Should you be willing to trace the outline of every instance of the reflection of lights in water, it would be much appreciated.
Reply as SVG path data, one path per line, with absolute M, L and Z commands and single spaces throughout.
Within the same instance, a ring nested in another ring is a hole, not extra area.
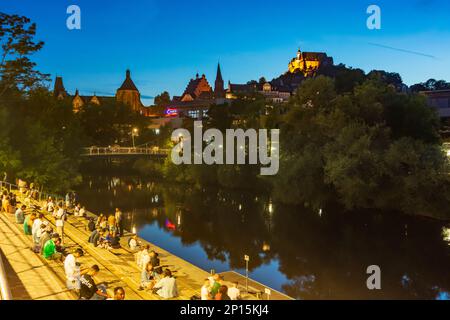
M 443 227 L 442 229 L 442 233 L 443 239 L 444 241 L 448 242 L 449 246 L 450 244 L 450 228 Z
M 262 248 L 263 251 L 265 252 L 270 251 L 270 244 L 269 244 L 265 242 L 264 241 Z
M 132 189 L 132 185 L 128 185 L 128 191 L 131 191 Z
M 158 213 L 158 211 L 155 207 L 152 211 L 153 217 L 157 217 Z
M 437 294 L 436 299 L 437 300 L 450 300 L 450 293 L 445 291 L 441 291 Z
M 242 208 L 242 206 L 243 205 L 239 204 L 239 210 L 243 209 Z
M 177 225 L 180 226 L 181 224 L 181 214 L 179 214 L 181 213 L 177 214 Z
M 270 212 L 272 215 L 273 211 L 273 206 L 272 202 L 269 202 L 268 207 L 269 214 Z
M 116 189 L 113 190 L 113 195 L 116 196 L 117 194 Z
M 408 276 L 409 275 L 404 274 L 401 280 L 401 282 L 403 287 L 407 287 L 409 284 L 411 280 Z
M 322 215 L 322 208 L 320 208 L 318 213 L 320 218 Z

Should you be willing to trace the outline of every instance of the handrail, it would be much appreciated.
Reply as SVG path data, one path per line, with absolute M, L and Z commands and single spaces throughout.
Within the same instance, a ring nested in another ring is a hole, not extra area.
M 6 271 L 4 267 L 3 260 L 2 256 L 0 254 L 0 300 L 12 300 L 12 297 L 8 281 L 6 274 Z
M 156 155 L 167 156 L 170 152 L 170 150 L 157 147 L 148 147 L 144 148 L 140 147 L 88 147 L 84 148 L 84 152 L 83 156 L 107 155 L 116 155 L 137 154 L 141 154 Z

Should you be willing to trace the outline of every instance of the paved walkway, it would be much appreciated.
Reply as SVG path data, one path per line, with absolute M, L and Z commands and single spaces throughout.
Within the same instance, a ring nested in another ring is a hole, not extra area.
M 74 299 L 75 297 L 70 291 L 66 290 L 64 281 L 53 272 L 51 267 L 47 264 L 36 254 L 30 249 L 31 245 L 31 240 L 24 235 L 20 230 L 21 225 L 17 225 L 8 218 L 5 213 L 0 213 L 0 247 L 3 257 L 8 258 L 3 260 L 6 268 L 8 280 L 11 288 L 12 296 L 14 300 L 40 300 L 44 299 L 51 300 L 61 300 Z

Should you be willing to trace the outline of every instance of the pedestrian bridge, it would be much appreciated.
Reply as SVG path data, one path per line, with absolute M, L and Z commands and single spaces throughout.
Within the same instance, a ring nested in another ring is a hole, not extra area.
M 160 157 L 165 157 L 169 155 L 171 149 L 164 149 L 154 146 L 156 147 L 88 147 L 83 150 L 82 156 L 123 156 L 140 155 L 144 155 Z

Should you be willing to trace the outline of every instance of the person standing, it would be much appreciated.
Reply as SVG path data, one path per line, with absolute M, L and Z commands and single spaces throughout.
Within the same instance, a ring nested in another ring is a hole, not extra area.
M 56 213 L 55 218 L 55 224 L 57 229 L 57 233 L 59 233 L 61 238 L 61 245 L 64 245 L 64 225 L 66 217 L 66 212 L 64 208 L 62 203 L 60 203 L 58 210 Z
M 121 237 L 123 236 L 123 214 L 120 210 L 119 208 L 116 208 L 115 214 L 115 218 L 118 232 Z

